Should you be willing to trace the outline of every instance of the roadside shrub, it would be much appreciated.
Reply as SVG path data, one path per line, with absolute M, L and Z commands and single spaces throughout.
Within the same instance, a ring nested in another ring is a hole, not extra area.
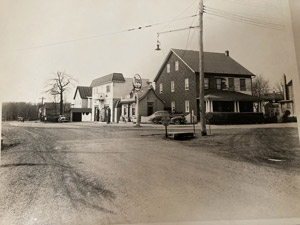
M 250 113 L 252 112 L 246 113 L 241 113 L 225 112 L 219 113 L 221 112 L 212 112 L 214 113 L 209 113 L 213 115 L 213 116 L 209 121 L 210 124 L 252 124 L 263 123 L 264 121 L 263 113 Z

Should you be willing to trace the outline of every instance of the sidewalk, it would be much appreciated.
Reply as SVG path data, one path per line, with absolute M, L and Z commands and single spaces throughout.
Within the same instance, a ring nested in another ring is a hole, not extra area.
M 93 122 L 95 121 L 87 122 L 78 122 L 58 123 L 54 123 L 32 122 L 26 122 L 22 123 L 14 121 L 12 122 L 3 122 L 8 123 L 14 126 L 37 127 L 80 127 L 84 126 L 99 127 L 125 127 L 139 129 L 166 129 L 162 124 L 141 124 L 141 127 L 137 127 L 131 122 L 123 123 L 111 123 L 107 124 L 106 122 Z M 291 123 L 281 123 L 259 124 L 252 124 L 230 125 L 206 125 L 207 129 L 215 130 L 222 129 L 246 129 L 269 128 L 286 128 L 290 127 L 293 128 L 297 128 L 297 122 Z M 193 129 L 193 124 L 178 125 L 170 124 L 167 129 L 181 129 L 179 130 Z M 195 129 L 199 130 L 201 127 L 200 123 L 195 124 Z

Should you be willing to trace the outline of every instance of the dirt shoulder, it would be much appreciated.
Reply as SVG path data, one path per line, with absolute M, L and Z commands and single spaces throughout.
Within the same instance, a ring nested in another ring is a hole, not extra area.
M 237 161 L 244 161 L 263 166 L 270 166 L 287 170 L 300 170 L 300 147 L 297 128 L 290 127 L 262 128 L 256 128 L 248 129 L 242 128 L 213 130 L 212 135 L 204 136 L 205 137 L 199 136 L 193 140 L 178 142 L 182 145 L 185 145 L 194 148 L 203 150 L 204 149 L 214 154 L 228 158 Z

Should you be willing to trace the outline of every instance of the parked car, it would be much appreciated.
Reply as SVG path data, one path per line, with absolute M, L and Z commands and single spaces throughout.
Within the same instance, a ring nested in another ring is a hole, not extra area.
M 161 123 L 162 118 L 165 117 L 169 117 L 170 119 L 170 123 L 173 124 L 179 125 L 180 124 L 185 124 L 186 122 L 185 116 L 182 114 L 170 114 L 169 112 L 165 111 L 158 111 L 156 112 L 150 116 L 149 121 L 156 124 Z
M 60 115 L 58 119 L 58 122 L 69 122 L 69 119 L 65 116 Z
M 161 123 L 161 119 L 164 117 L 169 117 L 170 114 L 166 111 L 156 111 L 156 112 L 152 114 L 149 118 L 149 121 L 156 124 Z
M 175 125 L 184 124 L 186 123 L 186 119 L 184 115 L 182 114 L 170 114 L 171 121 L 169 122 L 172 124 L 177 124 Z
M 24 117 L 18 117 L 18 121 L 23 122 L 24 122 Z

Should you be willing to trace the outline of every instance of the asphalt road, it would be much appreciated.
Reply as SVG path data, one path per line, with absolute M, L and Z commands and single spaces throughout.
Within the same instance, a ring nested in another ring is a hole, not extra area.
M 243 220 L 300 217 L 300 170 L 293 168 L 293 170 L 285 169 L 231 158 L 210 150 L 209 143 L 213 144 L 216 140 L 212 137 L 202 145 L 195 146 L 195 142 L 178 142 L 164 139 L 161 127 L 150 127 L 134 128 L 130 126 L 111 126 L 96 124 L 46 124 L 26 123 L 3 123 L 3 130 L 7 143 L 2 152 L 2 160 L 0 170 L 0 224 L 82 224 L 141 223 L 152 223 L 215 220 Z M 235 129 L 230 129 L 232 141 L 241 141 L 243 132 L 248 136 L 250 128 Z M 243 148 L 253 145 L 257 139 L 250 135 L 250 143 L 243 142 Z M 281 138 L 277 143 L 273 131 L 271 140 L 280 150 Z M 226 128 L 216 132 L 219 138 L 227 133 Z M 286 135 L 297 135 L 295 129 L 290 131 Z M 227 140 L 226 145 L 230 146 L 231 142 Z M 281 128 L 272 128 L 274 131 Z M 285 135 L 282 131 L 279 136 Z

